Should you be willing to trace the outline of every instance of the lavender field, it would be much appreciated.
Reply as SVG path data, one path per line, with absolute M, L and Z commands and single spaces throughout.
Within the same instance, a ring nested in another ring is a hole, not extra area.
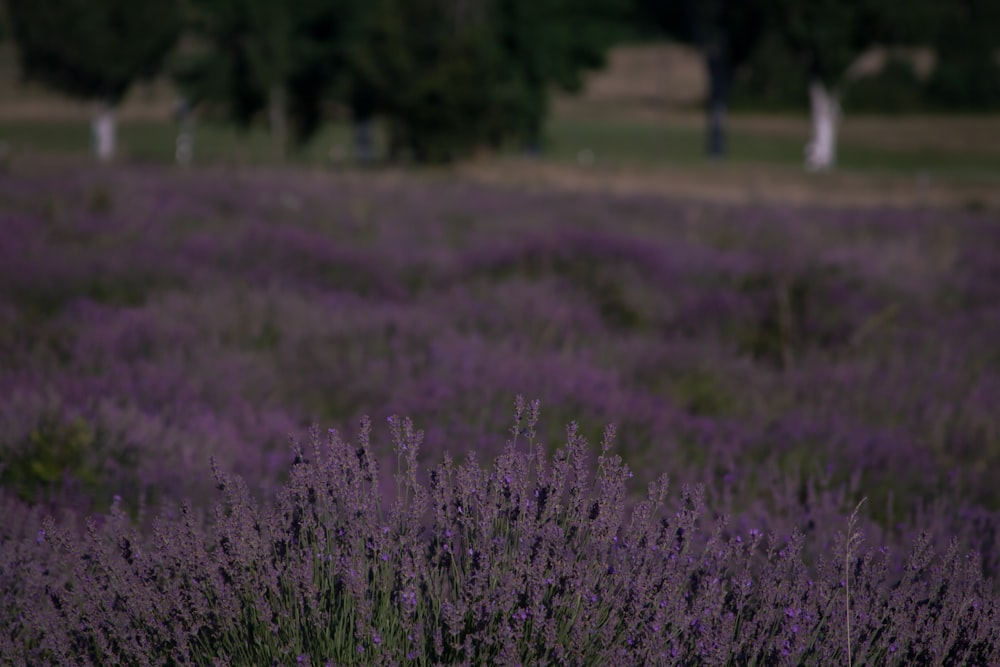
M 985 664 L 1000 660 L 997 577 L 1000 558 L 1000 220 L 992 212 L 731 205 L 639 195 L 529 191 L 475 183 L 443 172 L 405 175 L 144 167 L 95 168 L 38 162 L 0 176 L 0 640 L 0 664 L 605 664 Z M 215 592 L 193 594 L 185 571 L 204 572 Z M 601 443 L 610 422 L 616 433 L 603 455 Z M 84 514 L 99 518 L 77 538 Z

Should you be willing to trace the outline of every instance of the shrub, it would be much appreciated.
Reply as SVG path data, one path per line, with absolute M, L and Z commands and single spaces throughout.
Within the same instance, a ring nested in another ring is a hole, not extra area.
M 471 457 L 459 466 L 448 457 L 426 475 L 417 466 L 421 435 L 409 420 L 389 419 L 397 460 L 395 495 L 386 490 L 370 440 L 371 424 L 364 419 L 355 445 L 332 432 L 325 442 L 314 429 L 309 448 L 295 444 L 296 460 L 289 480 L 271 507 L 256 505 L 242 480 L 213 467 L 223 499 L 207 523 L 188 505 L 175 516 L 161 514 L 150 537 L 142 537 L 115 504 L 106 518 L 89 520 L 83 538 L 47 519 L 38 535 L 2 544 L 0 581 L 9 597 L 0 629 L 0 651 L 13 664 L 416 664 L 843 664 L 849 651 L 858 664 L 993 664 L 1000 658 L 996 604 L 974 559 L 952 550 L 937 558 L 925 538 L 917 542 L 902 572 L 893 570 L 887 550 L 863 550 L 852 518 L 833 553 L 811 564 L 804 561 L 802 535 L 779 536 L 731 529 L 725 520 L 709 520 L 698 488 L 684 488 L 674 511 L 666 511 L 666 477 L 650 484 L 646 499 L 626 507 L 629 467 L 610 451 L 615 429 L 607 428 L 593 475 L 590 448 L 571 423 L 565 445 L 549 458 L 535 436 L 539 405 L 518 399 L 512 440 L 490 468 Z M 11 578 L 15 566 L 27 576 Z
M 46 416 L 39 425 L 28 433 L 19 453 L 13 457 L 5 467 L 0 480 L 6 486 L 11 486 L 23 500 L 33 500 L 39 491 L 43 491 L 60 482 L 66 477 L 74 477 L 86 487 L 98 484 L 98 473 L 85 459 L 88 450 L 94 443 L 94 434 L 87 421 L 79 417 L 66 421 L 59 421 L 55 416 Z

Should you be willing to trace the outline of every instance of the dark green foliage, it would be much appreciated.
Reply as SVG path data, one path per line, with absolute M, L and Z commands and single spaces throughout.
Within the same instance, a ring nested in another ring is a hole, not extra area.
M 934 33 L 934 46 L 939 59 L 929 83 L 931 97 L 938 104 L 946 108 L 970 110 L 986 110 L 1000 108 L 1000 66 L 996 59 L 1000 43 L 996 27 L 1000 22 L 1000 5 L 992 0 L 966 0 L 946 4 Z
M 156 496 L 159 491 L 152 489 L 139 490 L 141 483 L 135 478 L 139 461 L 138 447 L 125 432 L 107 422 L 107 418 L 73 410 L 57 398 L 41 410 L 21 403 L 22 410 L 38 409 L 29 419 L 30 429 L 25 432 L 4 434 L 0 439 L 0 486 L 22 501 L 50 508 L 69 503 L 78 511 L 106 511 L 115 496 L 126 498 L 130 512 L 136 510 L 140 494 L 147 500 Z
M 737 2 L 723 3 L 721 7 L 757 7 L 755 29 L 732 29 L 732 34 L 741 35 L 744 58 L 732 60 L 736 68 L 736 101 L 739 106 L 771 110 L 800 109 L 807 98 L 805 91 L 808 79 L 815 78 L 846 93 L 846 103 L 852 110 L 887 112 L 915 110 L 925 106 L 967 110 L 996 108 L 1000 99 L 1000 68 L 995 64 L 997 12 L 996 3 L 975 1 L 950 3 L 928 0 L 912 3 L 869 0 L 848 3 L 829 0 L 807 3 L 788 0 L 770 3 Z M 859 78 L 849 67 L 865 50 L 880 46 L 934 47 L 939 59 L 928 86 L 919 81 L 908 64 L 890 60 L 885 72 L 873 78 Z M 725 26 L 724 13 L 709 21 L 709 25 Z M 748 26 L 746 16 L 734 25 Z M 676 12 L 669 17 L 675 22 L 682 19 Z M 697 14 L 688 12 L 687 21 Z
M 244 3 L 231 0 L 193 0 L 187 17 L 193 42 L 176 64 L 176 79 L 191 98 L 223 106 L 228 116 L 245 128 L 267 111 L 274 133 L 280 116 L 287 115 L 294 136 L 301 144 L 312 137 L 332 108 L 349 110 L 356 121 L 380 117 L 387 125 L 391 160 L 407 156 L 419 162 L 445 162 L 487 145 L 496 147 L 510 140 L 538 145 L 550 86 L 578 90 L 581 71 L 601 65 L 624 7 L 624 0 L 588 0 L 584 3 L 561 0 L 482 0 L 459 4 L 442 0 L 379 0 L 367 3 L 350 0 L 319 0 L 290 4 L 267 0 Z
M 581 84 L 581 71 L 601 65 L 618 19 L 619 0 L 590 0 L 584 4 L 562 0 L 484 0 L 459 7 L 444 0 L 383 0 L 371 6 L 364 39 L 356 42 L 352 55 L 357 90 L 362 91 L 371 110 L 383 114 L 389 126 L 391 159 L 408 155 L 418 161 L 441 162 L 469 153 L 481 146 L 497 147 L 510 141 L 531 146 L 539 145 L 550 86 L 576 91 Z
M 947 10 L 946 4 L 935 0 L 923 0 L 905 4 L 883 0 L 857 0 L 853 2 L 839 2 L 835 0 L 821 0 L 805 3 L 794 0 L 767 3 L 763 20 L 767 33 L 779 38 L 789 54 L 787 66 L 800 68 L 812 78 L 817 78 L 829 86 L 844 84 L 849 67 L 860 54 L 874 46 L 919 46 L 927 44 Z
M 69 420 L 62 420 L 56 415 L 45 415 L 21 443 L 5 446 L 5 458 L 10 457 L 0 476 L 3 485 L 12 488 L 19 497 L 26 501 L 34 501 L 50 494 L 66 481 L 78 483 L 86 490 L 92 492 L 100 483 L 101 477 L 89 454 L 95 443 L 95 433 L 87 421 L 79 417 Z
M 928 46 L 934 49 L 938 60 L 923 91 L 925 105 L 944 110 L 982 111 L 1000 108 L 1000 66 L 995 59 L 1000 43 L 995 27 L 1000 23 L 1000 5 L 990 0 L 965 0 L 958 2 L 944 2 L 928 0 L 908 4 L 869 0 L 873 10 L 869 14 L 874 25 L 867 29 L 884 43 Z M 896 106 L 906 104 L 911 108 L 918 108 L 922 100 L 915 95 L 913 82 L 898 62 L 894 67 L 890 62 L 890 68 L 882 76 L 887 87 L 884 111 L 894 111 Z
M 418 161 L 442 162 L 468 152 L 481 140 L 490 121 L 489 85 L 494 78 L 491 71 L 497 66 L 489 51 L 481 15 L 464 22 L 457 12 L 448 13 L 444 0 L 384 0 L 373 4 L 365 30 L 366 38 L 356 44 L 351 56 L 359 87 L 370 92 L 375 106 L 385 117 L 389 127 L 391 158 L 400 157 L 405 149 Z
M 314 0 L 292 3 L 269 0 L 246 2 L 231 0 L 192 0 L 187 7 L 185 22 L 192 39 L 191 44 L 174 63 L 174 78 L 190 99 L 220 106 L 227 117 L 246 128 L 266 111 L 288 116 L 295 139 L 301 143 L 311 138 L 320 125 L 322 105 L 329 96 L 344 88 L 345 74 L 344 54 L 359 4 L 348 0 Z
M 367 4 L 356 0 L 312 0 L 284 6 L 297 10 L 293 54 L 296 62 L 289 76 L 288 107 L 294 140 L 301 145 L 313 137 L 322 124 L 325 107 L 331 99 L 345 103 L 356 115 L 359 110 L 352 96 L 356 95 L 354 83 L 350 75 L 349 48 L 359 38 L 361 17 Z
M 99 98 L 113 104 L 120 100 L 134 80 L 155 75 L 163 59 L 173 46 L 179 34 L 179 15 L 177 3 L 172 0 L 103 0 L 97 3 L 86 0 L 9 0 L 7 6 L 20 56 L 24 75 L 67 94 L 82 98 Z
M 174 78 L 184 92 L 195 102 L 205 100 L 219 100 L 225 103 L 228 116 L 240 126 L 247 126 L 258 111 L 264 107 L 266 100 L 266 89 L 259 84 L 257 74 L 252 71 L 249 40 L 244 36 L 245 15 L 234 10 L 231 3 L 217 3 L 210 15 L 207 11 L 198 14 L 199 20 L 189 19 L 189 29 L 198 39 L 198 48 L 181 54 L 174 66 Z M 201 52 L 201 46 L 206 47 L 205 52 Z M 217 46 L 217 51 L 210 49 Z
M 606 50 L 614 40 L 625 15 L 626 4 L 618 0 L 493 0 L 490 4 L 490 26 L 503 67 L 496 89 L 499 110 L 503 115 L 503 126 L 514 140 L 536 146 L 541 139 L 541 126 L 547 111 L 548 93 L 551 87 L 574 93 L 582 88 L 582 72 L 604 65 Z
M 794 53 L 777 31 L 769 30 L 760 40 L 744 67 L 737 71 L 734 78 L 733 104 L 739 108 L 772 111 L 799 110 L 807 97 L 807 76 L 801 67 L 796 66 Z
M 984 57 L 957 57 L 953 59 L 942 60 L 936 68 L 929 86 L 929 93 L 935 106 L 948 110 L 979 111 L 994 111 L 1000 108 L 1000 66 Z
M 846 108 L 851 112 L 896 113 L 912 112 L 926 106 L 924 85 L 910 62 L 900 58 L 889 58 L 883 70 L 876 75 L 863 78 L 853 84 L 845 101 Z
M 781 13 L 775 24 L 801 64 L 805 66 L 811 77 L 816 77 L 828 84 L 837 82 L 850 64 L 869 43 L 871 36 L 869 18 L 863 5 L 841 2 L 837 0 L 821 0 L 805 3 L 789 0 L 777 10 Z

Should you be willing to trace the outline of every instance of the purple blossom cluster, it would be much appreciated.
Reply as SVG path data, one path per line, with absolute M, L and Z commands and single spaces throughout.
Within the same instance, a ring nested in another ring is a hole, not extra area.
M 32 663 L 69 655 L 186 655 L 198 665 L 226 656 L 234 664 L 327 664 L 457 662 L 842 664 L 846 655 L 844 581 L 851 584 L 852 650 L 859 663 L 995 662 L 989 627 L 1000 568 L 1000 498 L 990 473 L 1000 462 L 1000 222 L 988 212 L 747 206 L 610 194 L 518 191 L 435 174 L 393 175 L 144 167 L 74 170 L 73 165 L 23 164 L 0 180 L 0 567 L 2 647 Z M 335 439 L 307 456 L 287 443 L 306 440 L 313 423 L 348 431 L 368 415 L 374 425 L 357 449 Z M 507 436 L 513 396 L 539 397 L 546 410 L 529 447 Z M 633 472 L 578 444 L 616 423 L 617 451 Z M 292 529 L 315 505 L 308 488 L 331 504 L 309 520 L 326 525 L 322 546 Z M 638 492 L 667 472 L 680 492 L 653 502 Z M 216 516 L 206 512 L 216 492 L 212 466 L 230 494 Z M 412 429 L 390 415 L 407 415 L 423 431 L 418 464 Z M 122 533 L 144 556 L 122 561 Z M 851 554 L 852 536 L 863 536 L 872 549 Z M 298 630 L 303 618 L 323 619 L 322 629 Z M 584 497 L 609 509 L 571 510 Z M 681 539 L 689 561 L 668 560 Z M 553 495 L 545 515 L 533 493 Z M 131 602 L 106 596 L 133 586 Z M 594 465 L 601 483 L 583 484 Z M 545 481 L 561 465 L 565 481 Z

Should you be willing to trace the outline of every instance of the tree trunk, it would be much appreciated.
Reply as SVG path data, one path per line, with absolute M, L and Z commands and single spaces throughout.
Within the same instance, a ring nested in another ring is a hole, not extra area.
M 402 159 L 405 146 L 404 133 L 398 122 L 395 121 L 390 123 L 389 128 L 387 159 L 392 164 L 396 164 Z
M 728 36 L 724 31 L 718 30 L 712 39 L 703 46 L 706 67 L 709 80 L 709 91 L 707 104 L 708 122 L 707 149 L 708 156 L 714 160 L 724 159 L 727 151 L 726 138 L 726 123 L 731 80 L 728 43 Z
M 534 86 L 530 98 L 530 105 L 526 122 L 524 138 L 524 151 L 529 158 L 536 159 L 541 157 L 543 153 L 544 120 L 548 110 L 548 102 L 544 90 L 540 91 Z M 502 134 L 498 132 L 498 141 L 496 141 L 496 151 L 502 147 Z
M 836 135 L 840 114 L 839 98 L 836 92 L 827 88 L 821 80 L 815 78 L 811 81 L 809 90 L 812 119 L 812 138 L 806 149 L 806 168 L 811 171 L 821 171 L 830 169 L 834 166 L 836 153 Z
M 279 83 L 272 86 L 269 91 L 268 102 L 269 123 L 275 160 L 283 161 L 286 155 L 288 131 L 287 106 L 287 98 L 286 91 L 283 85 Z
M 116 121 L 112 104 L 107 101 L 100 101 L 92 121 L 92 145 L 94 153 L 100 162 L 110 162 L 114 157 L 116 149 Z
M 723 102 L 719 102 L 711 105 L 709 111 L 708 146 L 708 154 L 711 159 L 718 160 L 723 159 L 726 154 L 726 135 L 725 135 L 727 111 L 727 105 Z
M 193 113 L 189 103 L 185 98 L 178 102 L 176 109 L 176 117 L 178 125 L 178 132 L 175 149 L 175 157 L 177 164 L 184 165 L 190 164 L 193 158 L 194 142 Z
M 369 116 L 367 117 L 359 117 L 355 119 L 355 159 L 358 165 L 363 166 L 368 166 L 372 164 L 375 159 L 373 129 L 373 118 Z

